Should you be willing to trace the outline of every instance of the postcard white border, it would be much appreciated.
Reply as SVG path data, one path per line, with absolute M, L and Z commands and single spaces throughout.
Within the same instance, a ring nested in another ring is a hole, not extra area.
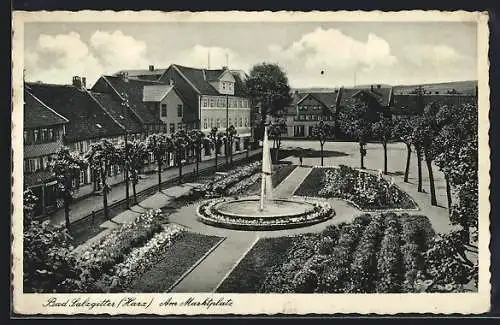
M 136 11 L 87 11 L 76 12 L 27 12 L 13 11 L 13 34 L 12 67 L 13 100 L 12 121 L 13 175 L 12 198 L 13 209 L 12 224 L 13 246 L 13 312 L 26 315 L 45 314 L 134 314 L 145 313 L 162 315 L 183 314 L 187 315 L 210 314 L 301 314 L 368 313 L 386 314 L 403 313 L 483 313 L 490 309 L 490 257 L 489 244 L 490 240 L 489 223 L 490 204 L 489 199 L 490 170 L 489 125 L 489 106 L 488 15 L 484 12 L 467 12 L 413 11 L 391 12 L 374 11 L 304 12 L 241 12 L 237 11 L 221 12 L 173 12 L 169 13 L 150 11 Z M 479 287 L 477 293 L 417 294 L 209 294 L 46 294 L 26 294 L 22 292 L 23 281 L 22 272 L 22 226 L 23 156 L 22 151 L 23 107 L 22 76 L 24 57 L 24 23 L 31 22 L 95 22 L 99 21 L 114 22 L 171 22 L 175 21 L 192 22 L 243 22 L 260 21 L 264 22 L 335 21 L 352 22 L 357 21 L 386 22 L 478 22 L 478 79 L 479 113 L 479 248 Z M 130 307 L 101 307 L 76 309 L 69 307 L 48 308 L 42 306 L 51 296 L 60 300 L 80 298 L 98 302 L 105 298 L 118 303 L 121 298 L 134 296 L 141 300 L 152 301 L 149 309 Z M 222 297 L 233 300 L 230 307 L 205 307 L 159 306 L 169 297 L 180 302 L 192 296 L 199 301 L 211 296 L 215 301 Z

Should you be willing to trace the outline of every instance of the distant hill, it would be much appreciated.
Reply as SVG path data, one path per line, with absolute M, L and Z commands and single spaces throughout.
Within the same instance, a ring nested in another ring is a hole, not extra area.
M 394 87 L 394 94 L 406 94 L 410 92 L 415 90 L 418 86 L 422 86 L 422 88 L 426 91 L 434 93 L 438 92 L 441 94 L 446 93 L 454 90 L 459 93 L 469 95 L 474 95 L 477 84 L 477 80 L 473 80 L 469 81 L 462 81 L 439 83 L 432 84 L 410 85 L 402 85 Z
M 415 90 L 418 86 L 422 86 L 425 91 L 434 93 L 437 92 L 441 93 L 441 94 L 454 90 L 459 93 L 469 95 L 474 95 L 477 84 L 477 80 L 471 80 L 467 81 L 459 81 L 439 83 L 422 84 L 412 85 L 400 85 L 394 86 L 394 94 L 406 94 L 410 92 Z M 332 92 L 339 88 L 313 87 L 307 88 L 294 88 L 293 91 L 298 91 L 299 93 L 318 92 Z M 362 88 L 370 88 L 371 85 L 360 85 L 353 87 L 345 87 L 348 88 L 353 88 L 357 89 Z M 391 87 L 391 85 L 385 84 L 380 84 L 381 88 Z

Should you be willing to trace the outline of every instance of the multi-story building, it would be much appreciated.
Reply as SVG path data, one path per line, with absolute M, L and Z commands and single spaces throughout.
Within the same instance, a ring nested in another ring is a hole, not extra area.
M 166 84 L 173 85 L 180 94 L 184 102 L 184 121 L 196 121 L 193 126 L 208 134 L 213 127 L 217 127 L 221 132 L 232 125 L 236 128 L 238 135 L 234 144 L 233 150 L 237 151 L 246 148 L 247 143 L 244 139 L 251 139 L 251 116 L 250 101 L 244 90 L 241 72 L 230 70 L 226 67 L 216 70 L 210 70 L 187 67 L 174 64 L 167 68 L 158 80 Z
M 25 88 L 52 110 L 65 117 L 68 121 L 65 126 L 65 134 L 62 142 L 58 145 L 65 145 L 73 152 L 83 155 L 88 151 L 92 143 L 98 142 L 102 139 L 107 139 L 116 144 L 124 140 L 127 130 L 124 125 L 133 125 L 129 115 L 124 111 L 122 112 L 108 105 L 104 106 L 103 103 L 106 97 L 93 94 L 86 89 L 84 79 L 75 76 L 72 85 L 60 85 L 37 83 L 26 83 Z M 96 183 L 89 167 L 87 170 L 82 170 L 79 179 L 75 180 L 75 186 L 78 187 L 94 183 L 94 187 L 87 191 L 91 192 L 95 189 Z M 121 170 L 119 166 L 114 166 L 109 175 L 117 178 L 116 182 L 123 180 L 123 176 L 120 176 Z M 140 132 L 138 128 L 133 132 Z M 115 183 L 112 180 L 110 184 Z M 113 114 L 109 113 L 113 110 Z M 100 101 L 96 100 L 98 97 Z
M 68 119 L 53 110 L 30 92 L 26 90 L 24 92 L 24 132 L 23 136 L 24 168 L 24 189 L 31 189 L 38 198 L 38 201 L 34 211 L 36 215 L 44 214 L 49 212 L 57 207 L 56 181 L 53 173 L 48 170 L 48 165 L 52 158 L 63 143 L 63 139 L 65 132 L 65 126 L 69 123 Z

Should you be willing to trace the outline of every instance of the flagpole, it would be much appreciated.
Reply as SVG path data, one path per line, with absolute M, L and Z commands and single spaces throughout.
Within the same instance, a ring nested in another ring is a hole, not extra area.
M 261 213 L 264 209 L 264 200 L 266 184 L 266 176 L 264 172 L 266 155 L 267 143 L 267 126 L 264 126 L 263 150 L 263 152 L 262 171 L 261 176 L 261 185 L 260 206 Z

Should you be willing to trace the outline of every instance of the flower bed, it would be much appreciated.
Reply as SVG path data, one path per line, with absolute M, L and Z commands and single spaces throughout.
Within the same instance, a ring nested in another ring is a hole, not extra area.
M 366 172 L 341 165 L 339 168 L 314 168 L 294 194 L 304 196 L 314 196 L 343 199 L 351 203 L 360 209 L 366 211 L 393 210 L 412 210 L 417 209 L 416 203 L 412 200 L 410 196 L 403 191 L 397 186 L 386 181 L 383 177 L 379 177 Z
M 123 262 L 116 264 L 108 274 L 104 274 L 95 286 L 104 292 L 112 292 L 121 291 L 129 286 L 133 280 L 148 270 L 159 261 L 161 257 L 171 246 L 176 239 L 182 234 L 183 230 L 180 226 L 176 225 L 170 224 L 163 231 L 158 233 L 154 236 L 143 246 L 135 248 L 124 258 Z
M 220 203 L 233 200 L 230 198 L 219 198 L 209 200 L 199 205 L 197 210 L 198 218 L 201 222 L 211 225 L 232 229 L 257 230 L 271 230 L 284 229 L 309 225 L 321 222 L 332 217 L 334 212 L 330 205 L 326 202 L 317 200 L 313 201 L 308 200 L 307 203 L 313 206 L 312 210 L 292 215 L 266 216 L 266 217 L 257 216 L 253 217 L 239 217 L 236 215 L 225 214 L 217 210 L 216 207 Z
M 361 293 L 378 292 L 382 293 L 405 292 L 417 292 L 413 283 L 406 283 L 409 277 L 414 279 L 414 273 L 426 271 L 425 250 L 434 238 L 432 229 L 427 218 L 423 216 L 411 216 L 404 214 L 387 213 L 371 216 L 367 214 L 358 217 L 351 223 L 329 226 L 322 232 L 313 236 L 306 236 L 302 239 L 296 239 L 296 243 L 301 243 L 301 249 L 297 250 L 294 245 L 289 249 L 282 261 L 273 266 L 265 276 L 265 280 L 259 292 L 303 292 L 336 293 L 356 292 Z
M 261 162 L 254 162 L 247 165 L 234 170 L 224 175 L 218 175 L 214 177 L 207 182 L 198 187 L 196 191 L 209 198 L 214 197 L 219 197 L 225 194 L 227 189 L 233 185 L 246 178 L 258 172 L 261 168 Z
M 161 211 L 150 210 L 147 213 L 139 215 L 133 222 L 125 224 L 114 230 L 100 241 L 93 244 L 83 250 L 76 253 L 78 262 L 77 265 L 80 274 L 79 279 L 75 279 L 78 283 L 81 290 L 86 291 L 92 288 L 96 280 L 108 272 L 118 263 L 122 262 L 124 258 L 133 248 L 141 246 L 156 234 L 162 230 L 161 222 L 159 219 L 161 215 Z

